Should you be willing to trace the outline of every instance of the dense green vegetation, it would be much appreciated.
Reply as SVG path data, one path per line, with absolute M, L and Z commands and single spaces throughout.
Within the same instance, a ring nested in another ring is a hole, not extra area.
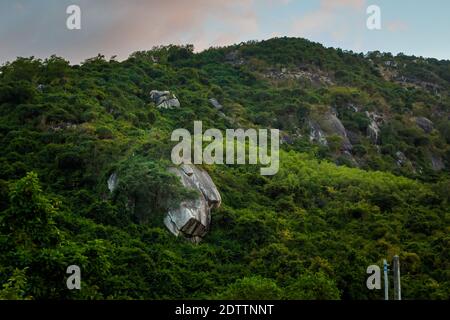
M 43 61 L 32 58 L 19 58 L 0 69 L 0 299 L 154 299 L 169 298 L 278 299 L 382 299 L 381 291 L 369 291 L 365 286 L 367 266 L 399 254 L 402 266 L 402 296 L 407 299 L 450 299 L 450 235 L 449 174 L 450 160 L 450 62 L 374 52 L 366 56 L 323 47 L 302 39 L 280 38 L 193 53 L 193 47 L 168 46 L 135 53 L 123 63 L 97 56 L 73 67 L 62 58 L 51 57 Z M 206 165 L 223 198 L 222 206 L 213 212 L 211 230 L 200 244 L 195 245 L 170 234 L 162 224 L 163 213 L 193 193 L 182 188 L 175 177 L 166 170 L 170 163 L 170 134 L 174 128 L 192 128 L 194 120 L 203 120 L 203 128 L 266 127 L 281 129 L 287 141 L 282 145 L 279 173 L 271 177 L 260 176 L 258 166 Z M 327 145 L 310 142 L 309 120 L 320 120 L 332 108 L 351 136 L 351 153 L 343 153 L 341 136 L 330 134 Z M 179 98 L 182 108 L 170 110 L 158 109 L 148 96 L 152 89 L 172 91 Z M 65 284 L 67 265 L 78 264 L 82 271 L 82 290 L 69 291 Z M 376 144 L 366 135 L 370 121 L 365 111 L 383 114 L 379 140 Z M 118 187 L 111 195 L 106 182 L 113 171 L 121 173 Z M 427 132 L 414 123 L 418 116 L 432 120 L 433 128 Z M 214 97 L 224 106 L 220 113 L 207 101 Z M 433 168 L 432 157 L 443 163 L 440 168 Z M 408 159 L 399 164 L 398 151 Z M 322 75 L 320 79 L 307 79 L 311 75 Z

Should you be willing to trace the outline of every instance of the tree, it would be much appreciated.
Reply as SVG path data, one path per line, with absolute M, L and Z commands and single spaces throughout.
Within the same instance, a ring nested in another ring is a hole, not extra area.
M 282 292 L 274 280 L 265 278 L 258 276 L 251 277 L 245 277 L 228 286 L 225 291 L 219 294 L 217 298 L 227 300 L 271 300 L 278 299 L 282 296 Z
M 284 298 L 288 299 L 303 300 L 336 300 L 340 299 L 340 294 L 333 280 L 332 280 L 326 275 L 322 272 L 312 273 L 309 271 L 303 274 L 287 287 L 285 291 Z
M 159 162 L 148 160 L 141 156 L 134 156 L 119 165 L 118 172 L 119 182 L 114 194 L 116 201 L 132 211 L 137 220 L 143 223 L 149 222 L 151 217 L 156 214 L 165 213 L 168 209 L 176 207 L 184 199 L 193 197 L 196 193 L 192 190 L 185 189 L 175 175 L 167 171 L 167 168 Z
M 54 203 L 43 193 L 37 174 L 33 172 L 29 172 L 25 177 L 12 184 L 9 193 L 9 200 L 10 204 L 9 208 L 4 211 L 0 217 L 0 230 L 14 238 L 14 242 L 33 246 L 37 245 L 44 246 L 55 243 L 59 237 L 59 232 L 55 226 L 53 219 L 57 210 Z
M 22 299 L 28 300 L 33 297 L 26 295 L 25 289 L 27 284 L 26 269 L 20 270 L 16 268 L 11 276 L 5 284 L 3 284 L 3 288 L 0 291 L 0 300 L 24 300 Z

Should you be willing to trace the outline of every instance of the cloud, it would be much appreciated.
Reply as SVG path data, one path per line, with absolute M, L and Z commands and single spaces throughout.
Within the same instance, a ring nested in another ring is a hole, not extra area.
M 256 4 L 254 0 L 169 0 L 165 1 L 155 0 L 99 0 L 95 1 L 85 0 L 44 0 L 37 2 L 17 1 L 16 3 L 0 4 L 0 12 L 8 12 L 15 19 L 0 19 L 0 43 L 8 43 L 8 49 L 0 51 L 0 61 L 11 58 L 11 54 L 44 57 L 54 53 L 67 57 L 73 62 L 77 62 L 100 53 L 107 55 L 116 55 L 120 58 L 125 58 L 133 51 L 149 49 L 156 45 L 193 43 L 197 49 L 202 49 L 225 42 L 228 44 L 241 40 L 244 35 L 256 34 L 259 27 L 254 8 Z M 82 20 L 82 29 L 77 31 L 66 30 L 66 6 L 73 4 L 81 6 Z
M 256 31 L 258 27 L 256 17 L 253 13 L 253 0 L 247 0 L 196 0 L 188 1 L 182 0 L 160 1 L 146 1 L 140 0 L 128 1 L 125 7 L 123 1 L 113 0 L 95 10 L 89 9 L 93 12 L 102 10 L 106 7 L 107 15 L 109 11 L 115 19 L 108 20 L 101 26 L 102 30 L 92 41 L 92 46 L 98 41 L 109 51 L 117 50 L 118 45 L 128 51 L 141 50 L 159 44 L 180 44 L 188 42 L 192 42 L 197 49 L 203 49 L 214 44 L 214 39 L 223 38 L 235 39 L 242 33 L 251 33 Z M 227 24 L 227 28 L 220 27 Z

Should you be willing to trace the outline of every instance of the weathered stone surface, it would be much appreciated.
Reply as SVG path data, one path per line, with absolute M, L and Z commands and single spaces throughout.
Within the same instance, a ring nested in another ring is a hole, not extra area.
M 446 168 L 442 160 L 442 158 L 436 155 L 433 154 L 430 156 L 431 160 L 431 164 L 432 170 L 436 171 L 440 171 Z
M 226 54 L 225 59 L 225 61 L 235 66 L 237 66 L 241 65 L 245 63 L 244 59 L 243 59 L 238 51 L 234 50 Z
M 326 113 L 319 115 L 316 120 L 310 120 L 309 125 L 311 130 L 310 133 L 310 140 L 318 142 L 323 145 L 327 145 L 327 137 L 334 135 L 340 136 L 342 139 L 342 151 L 351 151 L 353 147 L 348 138 L 346 130 L 339 118 L 332 112 L 326 112 Z
M 209 100 L 209 101 L 213 107 L 217 109 L 218 110 L 220 110 L 224 107 L 216 100 L 218 99 L 212 98 L 210 99 Z
M 425 117 L 419 117 L 415 118 L 416 125 L 418 126 L 426 133 L 431 133 L 434 127 L 433 122 L 427 118 Z
M 403 152 L 399 151 L 397 151 L 396 154 L 397 161 L 397 165 L 400 166 L 406 165 L 406 164 L 410 162 Z
M 181 106 L 179 101 L 177 97 L 169 91 L 164 91 L 152 90 L 150 93 L 150 97 L 155 104 L 156 104 L 157 108 L 170 109 L 174 108 L 178 108 Z
M 366 111 L 366 115 L 370 122 L 369 126 L 367 128 L 367 135 L 371 141 L 375 144 L 379 144 L 380 140 L 380 126 L 383 122 L 384 121 L 382 116 L 374 112 L 370 112 Z
M 339 118 L 334 114 L 333 113 L 329 113 L 323 120 L 326 124 L 327 127 L 329 131 L 333 134 L 339 135 L 343 139 L 342 148 L 345 151 L 351 151 L 353 147 L 348 138 L 346 130 Z
M 177 175 L 184 186 L 188 188 L 192 188 L 199 191 L 199 195 L 196 199 L 183 201 L 177 209 L 170 210 L 164 220 L 165 225 L 173 234 L 177 236 L 181 235 L 189 239 L 194 242 L 199 242 L 205 235 L 209 229 L 210 222 L 211 210 L 220 206 L 221 202 L 221 196 L 212 180 L 207 172 L 193 165 L 183 165 L 176 168 L 170 168 L 169 170 Z
M 112 173 L 108 179 L 107 183 L 109 191 L 112 193 L 116 188 L 118 184 L 118 177 L 116 172 Z
M 347 130 L 347 135 L 349 140 L 352 145 L 356 145 L 361 143 L 361 140 L 359 134 L 355 132 Z
M 315 142 L 325 146 L 328 144 L 327 141 L 325 133 L 321 130 L 320 126 L 315 122 L 314 121 L 310 121 L 309 123 L 310 131 L 310 135 L 309 137 L 311 142 Z
M 436 83 L 421 80 L 420 78 L 416 77 L 409 77 L 402 75 L 398 75 L 392 80 L 394 80 L 399 83 L 403 86 L 408 87 L 422 88 L 423 89 L 431 92 L 436 95 L 439 95 L 442 89 L 440 85 Z
M 334 84 L 328 74 L 319 70 L 308 70 L 296 68 L 294 69 L 289 69 L 284 67 L 280 69 L 270 69 L 263 73 L 264 77 L 279 81 L 280 80 L 294 80 L 307 81 L 317 86 L 328 86 Z

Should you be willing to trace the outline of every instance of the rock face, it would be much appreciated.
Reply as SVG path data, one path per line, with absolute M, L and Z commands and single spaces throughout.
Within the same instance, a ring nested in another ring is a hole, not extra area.
M 109 178 L 108 178 L 107 182 L 108 188 L 111 193 L 115 190 L 118 184 L 118 178 L 117 173 L 113 172 Z
M 432 154 L 430 158 L 431 158 L 431 164 L 432 170 L 436 171 L 440 171 L 446 168 L 444 164 L 441 157 Z
M 310 129 L 310 135 L 309 137 L 311 142 L 315 142 L 325 146 L 328 144 L 327 141 L 325 134 L 321 129 L 319 125 L 315 122 L 314 121 L 310 121 L 309 123 Z
M 350 152 L 352 149 L 352 145 L 349 140 L 347 134 L 346 130 L 342 123 L 336 115 L 332 112 L 327 112 L 319 116 L 319 120 L 315 121 L 311 119 L 309 123 L 310 127 L 310 140 L 318 142 L 323 145 L 328 145 L 327 137 L 334 135 L 340 136 L 342 139 L 342 151 Z
M 213 107 L 217 109 L 218 110 L 220 110 L 224 107 L 216 100 L 218 99 L 212 98 L 210 99 L 209 100 L 209 101 Z
M 395 155 L 396 155 L 397 160 L 397 164 L 398 166 L 402 166 L 408 163 L 409 161 L 408 159 L 403 152 L 399 151 L 397 151 Z
M 169 91 L 164 91 L 152 90 L 150 93 L 150 97 L 155 104 L 156 104 L 157 108 L 170 109 L 174 108 L 178 108 L 181 106 L 179 101 L 177 97 Z
M 319 70 L 314 70 L 294 69 L 282 68 L 280 69 L 270 69 L 263 73 L 263 76 L 275 80 L 303 80 L 311 83 L 316 86 L 329 86 L 335 84 L 331 79 L 328 74 Z
M 434 126 L 432 121 L 427 118 L 423 117 L 419 117 L 415 118 L 416 125 L 418 126 L 426 133 L 428 134 L 432 132 Z
M 369 118 L 370 122 L 369 126 L 367 128 L 367 135 L 372 142 L 372 143 L 377 144 L 380 142 L 380 126 L 383 122 L 383 116 L 379 115 L 374 112 L 370 112 L 366 111 L 366 115 L 368 119 Z
M 183 201 L 177 209 L 170 210 L 164 220 L 165 225 L 173 234 L 177 236 L 181 235 L 196 243 L 200 241 L 205 235 L 209 229 L 210 222 L 211 210 L 220 206 L 221 202 L 221 196 L 209 175 L 207 172 L 193 165 L 183 165 L 177 168 L 170 168 L 169 170 L 177 175 L 184 186 L 188 188 L 192 188 L 199 191 L 199 195 L 196 199 Z
M 239 66 L 244 64 L 245 62 L 243 58 L 241 56 L 239 52 L 235 50 L 236 51 L 232 51 L 226 54 L 225 59 L 225 61 L 235 66 Z

